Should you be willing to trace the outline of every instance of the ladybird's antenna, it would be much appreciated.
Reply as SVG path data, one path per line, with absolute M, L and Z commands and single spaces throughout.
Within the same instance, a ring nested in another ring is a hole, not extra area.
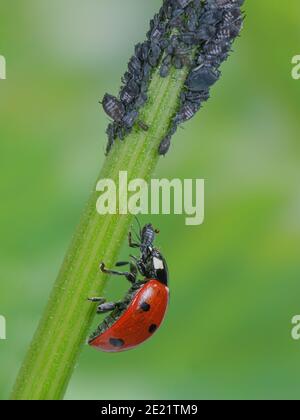
M 136 230 L 133 224 L 131 224 L 131 230 L 135 236 L 136 239 L 140 244 L 141 240 L 141 236 L 137 234 L 139 233 L 136 232 Z M 137 218 L 136 219 L 137 221 Z
M 141 242 L 141 239 L 137 233 L 134 227 L 132 225 L 132 230 L 135 235 L 138 242 Z

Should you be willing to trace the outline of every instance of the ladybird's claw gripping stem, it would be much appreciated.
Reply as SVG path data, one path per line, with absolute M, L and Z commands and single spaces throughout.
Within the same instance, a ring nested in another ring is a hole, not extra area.
M 99 265 L 101 266 L 99 267 L 102 272 L 105 273 L 105 265 L 103 262 Z

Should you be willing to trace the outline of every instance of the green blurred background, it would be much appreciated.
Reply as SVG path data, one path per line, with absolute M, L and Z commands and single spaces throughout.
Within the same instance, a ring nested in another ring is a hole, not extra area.
M 300 312 L 300 265 L 299 261 L 300 221 L 299 117 L 300 83 L 291 79 L 291 57 L 300 53 L 300 6 L 298 0 L 289 0 L 288 5 L 279 0 L 248 0 L 245 7 L 247 18 L 242 36 L 234 46 L 235 52 L 223 67 L 223 78 L 213 89 L 212 98 L 195 119 L 176 135 L 172 152 L 160 162 L 154 177 L 206 178 L 206 220 L 202 227 L 185 227 L 184 216 L 153 217 L 152 221 L 161 229 L 159 244 L 168 259 L 171 273 L 171 303 L 166 321 L 154 338 L 135 351 L 114 355 L 98 353 L 87 347 L 83 351 L 66 395 L 66 399 L 177 399 L 232 399 L 265 398 L 296 399 L 300 397 L 300 342 L 291 340 L 291 318 Z M 161 0 L 16 0 L 2 2 L 0 17 L 0 51 L 7 59 L 7 81 L 0 81 L 0 166 L 1 170 L 0 245 L 0 313 L 7 318 L 7 341 L 0 341 L 0 399 L 6 399 L 36 327 L 82 209 L 101 167 L 106 140 L 104 132 L 108 121 L 97 102 L 106 91 L 116 93 L 134 44 L 144 38 L 151 17 L 161 4 Z M 126 288 L 125 282 L 110 282 L 106 292 L 112 298 L 121 296 Z

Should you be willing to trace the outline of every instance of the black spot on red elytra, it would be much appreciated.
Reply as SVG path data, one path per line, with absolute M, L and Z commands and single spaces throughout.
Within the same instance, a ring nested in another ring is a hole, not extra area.
M 110 338 L 109 341 L 112 346 L 117 347 L 121 347 L 125 344 L 124 341 L 124 340 L 116 338 Z
M 147 302 L 143 302 L 140 307 L 144 312 L 148 312 L 149 311 L 151 307 Z
M 148 330 L 149 332 L 149 333 L 153 334 L 157 329 L 157 325 L 155 324 L 151 324 Z

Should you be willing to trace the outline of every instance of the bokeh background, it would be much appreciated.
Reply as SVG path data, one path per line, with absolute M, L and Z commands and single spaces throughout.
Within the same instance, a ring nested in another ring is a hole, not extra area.
M 202 227 L 185 227 L 184 216 L 167 216 L 151 218 L 161 230 L 159 244 L 168 259 L 171 273 L 171 304 L 166 321 L 155 337 L 136 351 L 115 355 L 98 353 L 86 347 L 81 356 L 67 393 L 66 399 L 155 399 L 160 398 L 207 399 L 298 399 L 300 395 L 300 342 L 291 340 L 291 318 L 300 312 L 300 269 L 299 254 L 300 232 L 300 148 L 299 144 L 300 124 L 299 111 L 300 83 L 291 79 L 291 57 L 300 53 L 300 6 L 298 0 L 289 0 L 288 5 L 279 0 L 251 0 L 245 6 L 247 17 L 243 34 L 234 47 L 235 52 L 223 67 L 223 77 L 213 89 L 212 98 L 195 119 L 176 134 L 172 152 L 159 163 L 155 177 L 206 178 L 206 220 Z M 116 93 L 134 44 L 143 39 L 150 19 L 162 0 L 16 0 L 2 2 L 0 17 L 0 51 L 7 59 L 7 81 L 0 81 L 0 176 L 1 195 L 0 218 L 0 313 L 7 318 L 7 341 L 0 341 L 0 399 L 6 399 L 36 327 L 82 209 L 98 174 L 106 141 L 104 132 L 108 121 L 97 102 L 106 91 Z M 122 282 L 108 285 L 107 295 L 120 298 L 127 286 Z

